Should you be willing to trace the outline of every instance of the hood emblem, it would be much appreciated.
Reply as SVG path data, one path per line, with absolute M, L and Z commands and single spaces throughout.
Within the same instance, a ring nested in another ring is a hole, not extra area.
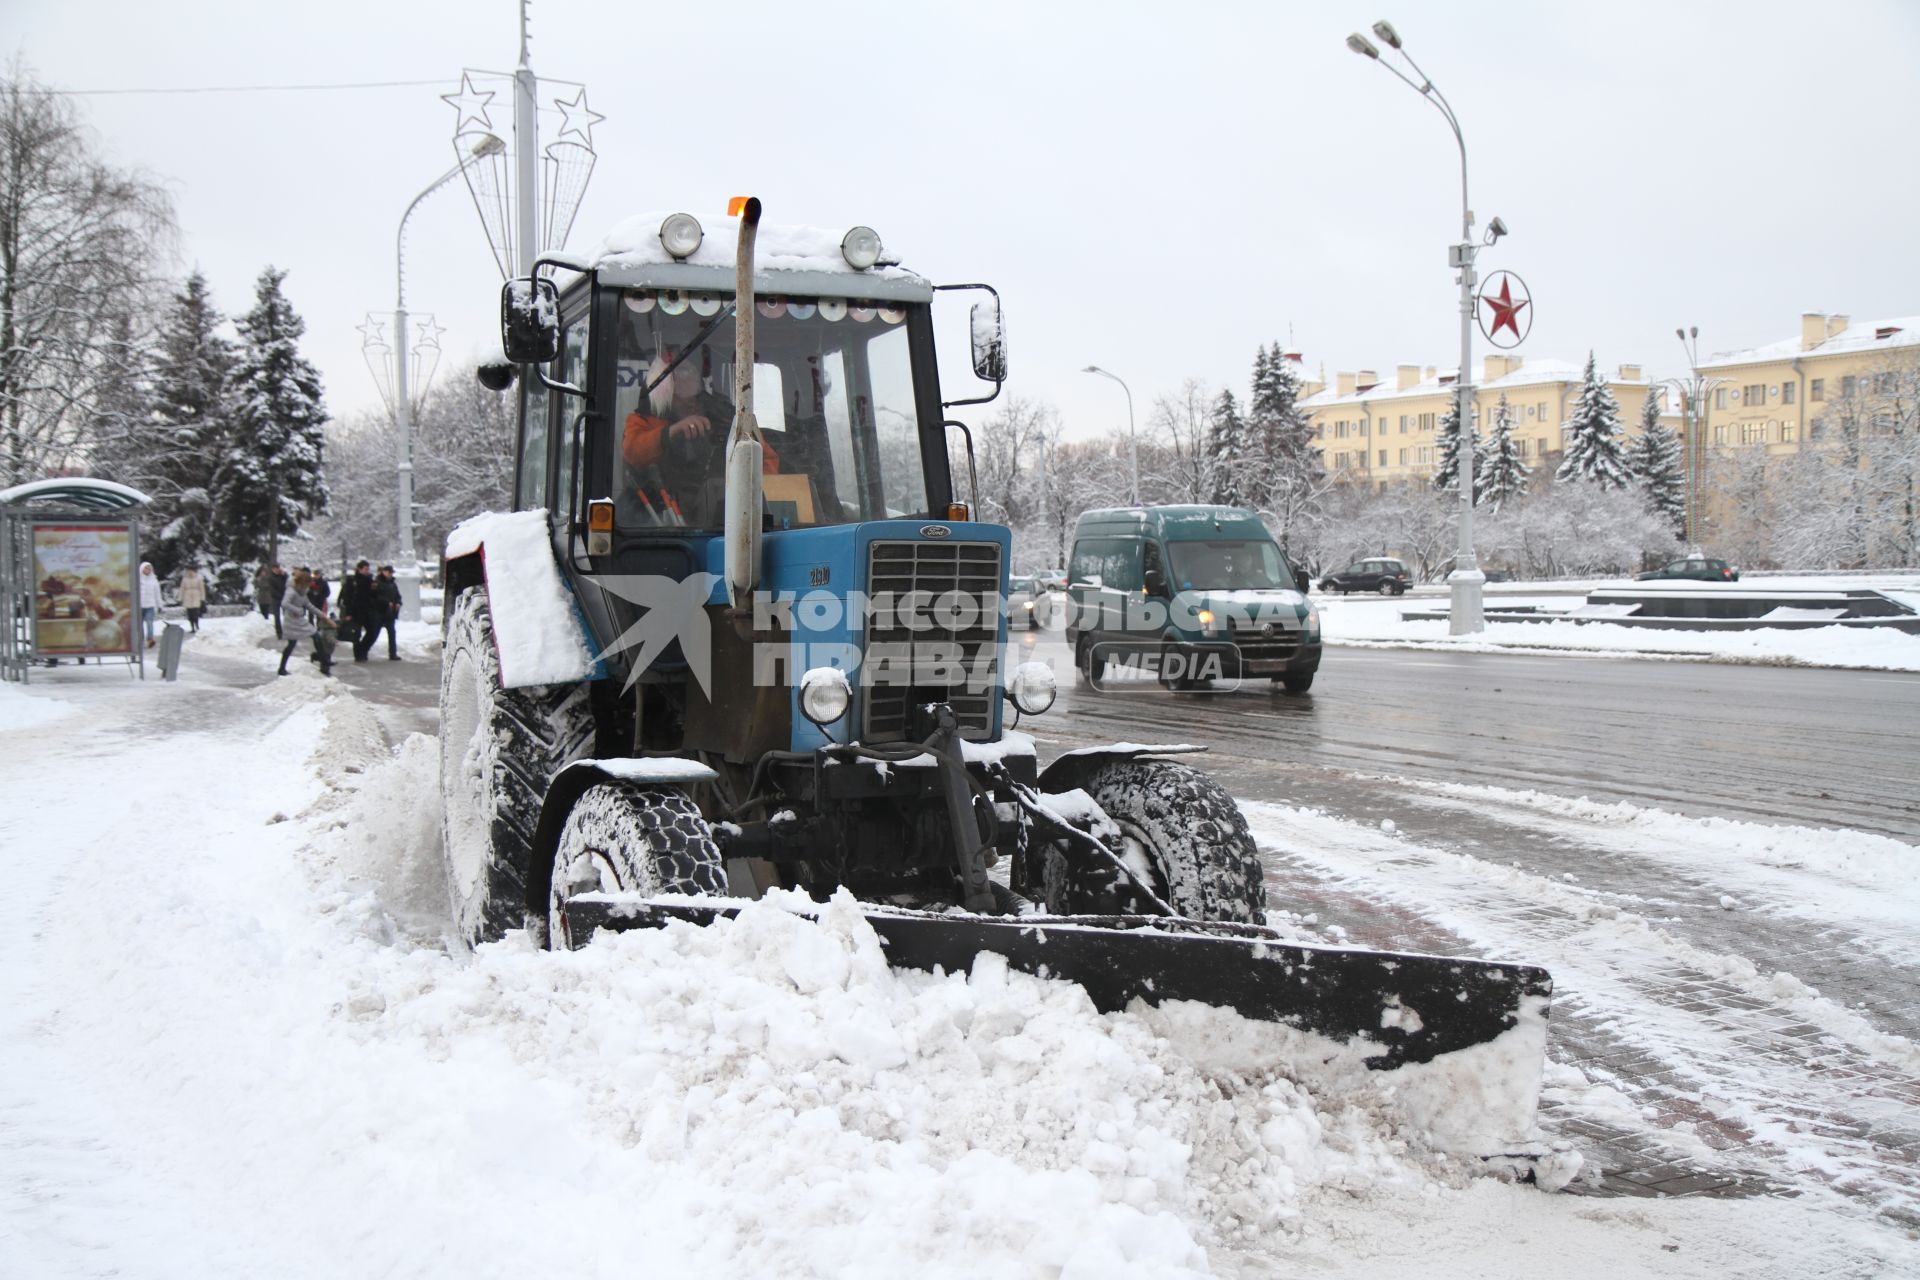
M 1276 634 L 1276 625 L 1270 621 L 1261 626 L 1261 633 L 1264 637 L 1271 638 Z
M 942 539 L 950 536 L 951 530 L 949 526 L 938 524 L 930 524 L 921 527 L 920 532 L 922 537 L 934 539 Z

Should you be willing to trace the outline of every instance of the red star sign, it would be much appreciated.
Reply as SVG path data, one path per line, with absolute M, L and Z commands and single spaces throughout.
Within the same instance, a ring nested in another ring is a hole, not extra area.
M 1529 305 L 1529 300 L 1524 298 L 1516 303 L 1511 297 L 1510 280 L 1502 279 L 1499 297 L 1483 296 L 1482 302 L 1493 308 L 1494 315 L 1489 337 L 1494 338 L 1504 326 L 1512 332 L 1516 343 L 1523 338 L 1517 322 L 1520 311 Z

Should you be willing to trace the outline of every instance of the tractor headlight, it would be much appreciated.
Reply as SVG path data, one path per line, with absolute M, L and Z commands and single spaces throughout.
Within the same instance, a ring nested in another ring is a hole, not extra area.
M 1057 692 L 1055 677 L 1050 667 L 1041 661 L 1025 662 L 1017 667 L 1008 682 L 1007 695 L 1022 715 L 1040 715 L 1054 704 Z
M 663 248 L 676 260 L 683 260 L 698 250 L 703 240 L 703 230 L 697 219 L 687 213 L 676 213 L 665 219 L 660 227 L 659 236 Z
M 845 673 L 837 668 L 811 668 L 802 677 L 799 698 L 800 707 L 804 715 L 814 723 L 823 727 L 835 722 L 846 714 L 851 700 L 851 689 Z
M 874 230 L 865 226 L 856 226 L 846 233 L 841 246 L 844 259 L 856 270 L 864 270 L 871 267 L 878 261 L 882 251 L 881 240 Z

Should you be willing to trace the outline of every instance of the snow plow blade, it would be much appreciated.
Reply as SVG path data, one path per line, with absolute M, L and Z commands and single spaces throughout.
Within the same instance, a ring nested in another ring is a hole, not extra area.
M 1230 1009 L 1249 1019 L 1273 1022 L 1364 1050 L 1367 1069 L 1388 1071 L 1490 1043 L 1518 1027 L 1536 1024 L 1541 1045 L 1553 984 L 1546 970 L 1520 964 L 1297 944 L 1257 926 L 1207 923 L 1156 916 L 982 916 L 867 908 L 862 911 L 895 966 L 966 973 L 980 951 L 994 952 L 1021 972 L 1078 983 L 1101 1012 L 1124 1011 L 1136 998 L 1152 1006 L 1182 1000 Z M 590 939 L 597 929 L 660 928 L 675 920 L 701 926 L 737 914 L 738 906 L 707 906 L 607 894 L 583 894 L 569 901 L 570 936 Z

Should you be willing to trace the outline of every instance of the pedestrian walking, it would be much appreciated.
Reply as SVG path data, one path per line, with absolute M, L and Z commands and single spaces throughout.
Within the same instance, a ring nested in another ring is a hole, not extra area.
M 323 610 L 313 603 L 310 593 L 312 582 L 305 568 L 295 568 L 291 586 L 281 606 L 281 633 L 286 642 L 281 654 L 278 675 L 289 675 L 287 664 L 301 640 L 311 639 L 323 675 L 331 676 L 334 625 Z
M 205 581 L 197 568 L 189 566 L 183 572 L 178 589 L 179 604 L 185 609 L 191 632 L 197 634 L 200 629 L 199 622 L 206 608 L 207 594 Z
M 263 562 L 253 578 L 254 600 L 262 615 L 273 622 L 277 637 L 281 636 L 280 608 L 287 590 L 288 574 L 276 563 Z
M 374 633 L 376 639 L 380 629 L 386 632 L 389 660 L 400 660 L 397 648 L 397 620 L 402 604 L 402 595 L 394 576 L 394 566 L 384 564 L 378 570 L 374 585 L 374 591 L 380 622 Z M 374 641 L 370 639 L 367 644 L 370 650 Z
M 324 616 L 331 597 L 331 587 L 321 570 L 315 569 L 307 570 L 309 577 L 309 583 L 306 593 L 308 597 Z
M 147 647 L 153 647 L 156 642 L 154 631 L 155 622 L 161 602 L 160 583 L 149 562 L 141 562 L 139 570 L 140 607 Z
M 374 582 L 369 562 L 363 559 L 357 563 L 353 572 L 342 585 L 340 596 L 340 612 L 343 635 L 351 635 L 353 659 L 356 663 L 365 663 L 379 628 L 381 610 L 375 597 Z

